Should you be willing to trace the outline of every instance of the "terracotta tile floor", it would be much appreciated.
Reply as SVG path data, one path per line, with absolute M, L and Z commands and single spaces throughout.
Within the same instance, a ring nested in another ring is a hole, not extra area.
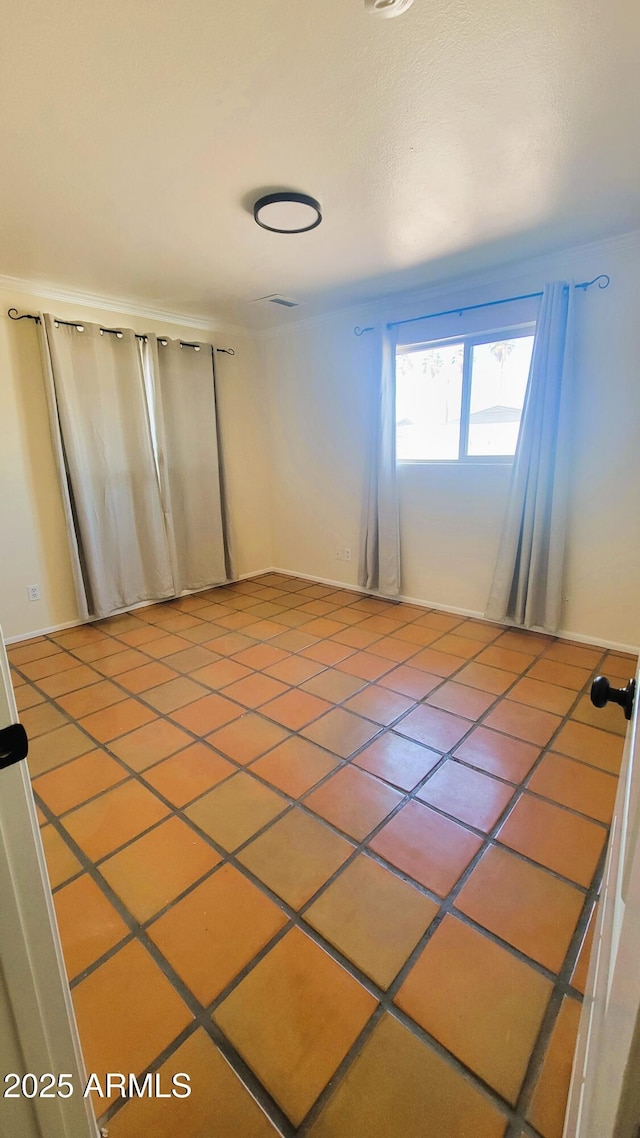
M 96 1100 L 96 1111 L 111 1137 L 284 1138 L 560 1138 L 598 890 L 623 743 L 624 721 L 617 707 L 597 714 L 586 698 L 591 677 L 600 670 L 622 682 L 636 671 L 632 657 L 272 574 L 10 647 L 18 706 L 31 739 L 30 767 L 71 988 L 89 1070 L 192 1075 L 190 1098 Z

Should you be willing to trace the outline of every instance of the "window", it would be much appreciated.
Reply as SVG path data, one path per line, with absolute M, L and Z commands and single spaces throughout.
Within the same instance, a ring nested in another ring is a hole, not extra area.
M 396 357 L 396 436 L 398 461 L 510 461 L 515 453 L 534 340 L 534 326 L 507 329 L 498 338 L 495 332 L 489 335 L 462 337 L 399 348 Z

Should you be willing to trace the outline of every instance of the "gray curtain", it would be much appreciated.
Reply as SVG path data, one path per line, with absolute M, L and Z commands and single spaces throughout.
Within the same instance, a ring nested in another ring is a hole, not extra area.
M 570 354 L 573 290 L 566 282 L 555 282 L 545 286 L 536 327 L 534 346 L 519 438 L 513 467 L 508 504 L 492 585 L 485 615 L 490 619 L 510 622 L 524 627 L 558 631 L 561 612 L 568 474 L 571 380 Z
M 140 354 L 134 333 L 127 329 L 112 335 L 91 324 L 63 325 L 46 313 L 40 320 L 40 340 L 53 440 L 68 527 L 75 584 L 81 617 L 101 617 L 143 601 L 171 597 L 175 591 L 150 427 Z
M 141 345 L 165 520 L 176 594 L 225 582 L 231 575 L 225 531 L 224 504 L 217 418 L 213 351 L 210 343 L 182 347 L 180 342 L 148 335 Z
M 364 588 L 377 591 L 386 596 L 398 596 L 401 585 L 399 521 L 396 458 L 395 366 L 396 340 L 387 329 L 376 328 L 373 346 L 374 358 L 369 387 L 371 402 L 368 475 L 363 516 L 358 582 Z

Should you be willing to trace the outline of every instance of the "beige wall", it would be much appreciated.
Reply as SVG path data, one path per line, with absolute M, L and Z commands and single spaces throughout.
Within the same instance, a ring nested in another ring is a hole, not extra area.
M 260 372 L 254 339 L 233 329 L 206 330 L 102 310 L 0 288 L 0 623 L 6 638 L 28 634 L 77 619 L 66 532 L 51 445 L 35 324 L 30 321 L 12 322 L 5 313 L 11 305 L 28 312 L 49 311 L 63 317 L 160 332 L 173 337 L 214 341 L 236 349 L 235 358 L 217 355 L 218 395 L 234 558 L 237 574 L 260 570 L 272 563 L 268 486 L 265 477 L 268 461 Z M 33 583 L 41 586 L 41 601 L 28 602 L 26 588 Z
M 563 631 L 567 633 L 628 646 L 640 646 L 640 606 L 637 590 L 640 544 L 640 318 L 640 235 L 628 236 L 496 272 L 485 283 L 447 288 L 321 318 L 262 337 L 270 391 L 273 516 L 275 563 L 280 567 L 350 584 L 356 583 L 371 371 L 371 337 L 355 338 L 352 327 L 378 319 L 391 320 L 541 289 L 546 279 L 586 280 L 606 270 L 613 280 L 609 289 L 576 294 L 577 375 Z M 490 584 L 508 488 L 509 468 L 493 466 L 416 465 L 399 468 L 404 595 L 435 604 L 482 613 Z M 352 548 L 351 563 L 335 559 L 336 545 Z

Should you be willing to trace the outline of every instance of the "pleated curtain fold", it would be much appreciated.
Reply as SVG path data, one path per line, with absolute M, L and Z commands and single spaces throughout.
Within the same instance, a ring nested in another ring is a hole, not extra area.
M 523 627 L 557 632 L 561 614 L 571 423 L 571 343 L 573 288 L 565 282 L 555 282 L 545 287 L 537 323 L 531 364 L 501 541 L 485 616 L 496 621 L 507 621 Z
M 371 412 L 369 428 L 369 458 L 361 541 L 358 582 L 363 588 L 380 592 L 384 596 L 399 596 L 401 583 L 399 517 L 396 459 L 395 390 L 396 344 L 395 337 L 389 330 L 377 327 L 374 332 L 373 351 L 374 357 L 369 379 L 369 389 L 371 397 Z
M 185 591 L 219 583 L 228 577 L 211 345 L 200 345 L 200 352 L 168 342 L 161 358 L 154 336 L 142 342 L 130 329 L 107 334 L 94 324 L 64 325 L 46 313 L 40 317 L 40 342 L 51 429 L 67 526 L 80 618 L 103 617 L 145 601 L 163 600 Z
M 230 577 L 230 560 L 226 536 L 212 345 L 181 346 L 180 341 L 165 340 L 149 334 L 140 346 L 149 396 L 151 419 L 154 425 L 158 472 L 164 509 L 174 583 L 176 593 L 196 590 L 224 582 Z

